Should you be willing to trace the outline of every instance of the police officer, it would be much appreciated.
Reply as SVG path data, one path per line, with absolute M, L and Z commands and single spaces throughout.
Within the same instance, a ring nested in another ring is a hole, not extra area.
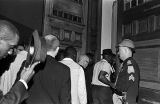
M 133 58 L 133 54 L 135 50 L 135 46 L 133 42 L 134 41 L 132 41 L 128 39 L 124 39 L 118 46 L 118 52 L 119 58 L 123 61 L 120 68 L 115 84 L 112 83 L 107 80 L 103 77 L 101 78 L 103 79 L 98 79 L 102 82 L 109 85 L 114 88 L 119 99 L 121 99 L 121 104 L 137 104 L 138 91 L 139 85 L 139 79 L 140 73 L 138 65 L 134 59 Z M 101 76 L 105 76 L 105 73 L 102 73 Z M 115 102 L 114 104 L 120 104 L 119 102 Z
M 132 41 L 128 39 L 124 39 L 118 46 L 119 51 L 118 52 L 120 58 L 123 62 L 119 72 L 119 74 L 117 78 L 117 81 L 115 85 L 115 89 L 116 89 L 121 92 L 122 92 L 122 95 L 125 96 L 124 99 L 125 103 L 128 104 L 136 104 L 137 102 L 138 93 L 139 83 L 139 79 L 140 73 L 138 65 L 134 59 L 133 58 L 133 54 L 135 49 L 135 45 L 134 45 L 133 41 Z

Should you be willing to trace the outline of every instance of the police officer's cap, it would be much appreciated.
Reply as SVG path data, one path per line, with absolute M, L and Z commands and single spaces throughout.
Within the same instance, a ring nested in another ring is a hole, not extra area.
M 128 47 L 134 49 L 135 49 L 135 46 L 132 40 L 128 39 L 125 39 L 117 46 L 122 47 Z

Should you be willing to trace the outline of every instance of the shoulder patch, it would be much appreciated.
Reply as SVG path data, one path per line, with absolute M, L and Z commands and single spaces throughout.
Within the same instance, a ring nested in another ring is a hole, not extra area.
M 133 73 L 135 73 L 135 71 L 133 67 L 134 66 L 128 66 L 128 71 L 127 69 L 128 74 Z
M 130 81 L 131 79 L 134 83 L 135 80 L 135 77 L 132 75 L 130 75 L 129 78 Z

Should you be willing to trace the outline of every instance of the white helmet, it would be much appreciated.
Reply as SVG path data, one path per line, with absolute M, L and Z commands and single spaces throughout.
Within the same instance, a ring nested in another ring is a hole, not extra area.
M 135 46 L 132 40 L 129 39 L 125 39 L 117 46 L 122 47 L 128 47 L 134 49 L 135 47 Z

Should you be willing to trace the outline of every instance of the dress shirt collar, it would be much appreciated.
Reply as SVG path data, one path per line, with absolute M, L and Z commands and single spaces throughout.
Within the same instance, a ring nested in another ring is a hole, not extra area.
M 47 52 L 47 56 L 48 55 L 52 57 L 55 58 L 55 57 L 52 52 Z
M 69 58 L 65 58 L 62 60 L 68 60 L 73 61 L 73 59 Z
M 103 59 L 101 60 L 103 61 L 107 61 L 108 62 L 107 60 Z

